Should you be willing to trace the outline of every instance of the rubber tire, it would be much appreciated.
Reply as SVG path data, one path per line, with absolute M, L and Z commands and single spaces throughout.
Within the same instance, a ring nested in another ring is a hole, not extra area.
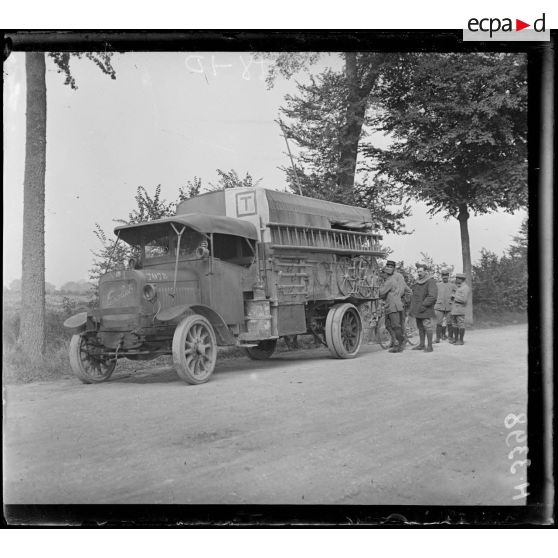
M 364 332 L 360 315 L 356 307 L 349 303 L 344 303 L 333 306 L 329 311 L 326 320 L 325 331 L 326 343 L 330 352 L 335 358 L 348 359 L 356 357 L 362 343 Z M 341 328 L 342 322 L 345 317 L 350 312 L 356 315 L 358 331 L 357 333 L 358 337 L 356 345 L 350 352 L 343 343 L 342 332 Z
M 271 357 L 276 349 L 277 341 L 276 339 L 272 339 L 268 340 L 262 341 L 255 347 L 246 347 L 245 350 L 249 358 L 253 360 L 265 360 Z
M 184 318 L 178 325 L 174 333 L 172 344 L 172 355 L 175 368 L 180 378 L 192 385 L 198 385 L 208 381 L 214 370 L 217 357 L 217 346 L 216 337 L 213 328 L 208 320 L 202 316 L 195 313 Z M 185 348 L 186 338 L 194 326 L 200 326 L 204 330 L 209 342 L 209 356 L 206 368 L 204 374 L 196 374 L 190 368 L 188 364 L 185 352 Z
M 83 334 L 74 334 L 71 339 L 69 353 L 70 367 L 74 374 L 85 384 L 100 383 L 108 380 L 112 374 L 116 366 L 116 359 L 112 360 L 102 375 L 91 375 L 85 367 L 81 349 L 83 338 Z

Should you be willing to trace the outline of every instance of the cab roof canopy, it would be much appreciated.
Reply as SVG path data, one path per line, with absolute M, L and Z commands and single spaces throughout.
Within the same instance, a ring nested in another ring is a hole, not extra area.
M 254 188 L 234 188 L 205 193 L 199 196 L 182 201 L 177 208 L 177 214 L 196 212 L 218 215 L 235 214 L 233 196 L 255 192 L 258 201 L 257 212 L 263 221 L 264 225 L 268 223 L 277 223 L 332 228 L 345 228 L 355 230 L 364 230 L 374 228 L 374 224 L 369 209 L 312 198 L 291 193 L 256 187 Z
M 258 240 L 258 233 L 256 228 L 252 223 L 232 217 L 195 213 L 173 216 L 138 224 L 124 225 L 119 226 L 114 229 L 115 234 L 119 235 L 121 239 L 130 244 L 134 244 L 140 241 L 141 236 L 145 234 L 150 235 L 164 234 L 168 232 L 174 232 L 171 226 L 172 223 L 179 230 L 184 226 L 188 227 L 198 232 L 205 234 L 216 233 L 221 234 L 232 235 L 254 240 Z

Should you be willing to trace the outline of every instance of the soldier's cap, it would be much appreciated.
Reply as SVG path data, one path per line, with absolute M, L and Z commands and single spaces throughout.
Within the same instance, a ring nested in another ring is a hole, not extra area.
M 418 261 L 415 265 L 416 268 L 423 268 L 424 270 L 428 270 L 429 268 L 427 264 L 419 262 Z
M 449 270 L 445 269 L 441 271 L 441 275 L 444 276 L 449 276 L 450 274 Z
M 456 273 L 455 277 L 457 278 L 455 279 L 461 279 L 465 280 L 466 278 L 465 274 L 461 273 Z
M 395 261 L 389 260 L 385 262 L 385 267 L 396 267 L 396 265 Z

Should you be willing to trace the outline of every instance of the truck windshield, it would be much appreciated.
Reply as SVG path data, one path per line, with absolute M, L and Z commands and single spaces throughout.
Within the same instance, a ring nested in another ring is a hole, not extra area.
M 155 258 L 166 256 L 170 254 L 169 233 L 165 234 L 160 234 L 156 236 L 144 237 L 144 255 L 146 259 L 150 259 Z
M 186 228 L 181 236 L 179 258 L 199 258 L 196 254 L 196 250 L 204 239 L 204 235 L 191 229 Z M 175 252 L 178 238 L 176 234 L 174 234 L 172 240 L 173 251 Z
M 147 260 L 170 256 L 174 258 L 176 255 L 177 244 L 178 238 L 175 232 L 169 227 L 170 230 L 164 231 L 159 230 L 155 231 L 144 231 L 143 236 L 143 240 L 144 258 Z M 196 258 L 196 249 L 205 237 L 200 233 L 186 227 L 181 238 L 179 255 L 180 259 L 187 258 Z

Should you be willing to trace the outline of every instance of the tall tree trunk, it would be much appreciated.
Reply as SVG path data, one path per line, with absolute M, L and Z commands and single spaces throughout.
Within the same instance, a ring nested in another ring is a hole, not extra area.
M 46 147 L 46 101 L 45 54 L 38 52 L 27 52 L 26 57 L 26 85 L 27 89 L 26 102 L 26 145 L 24 179 L 23 249 L 22 260 L 22 310 L 20 336 L 23 350 L 33 362 L 40 362 L 45 350 L 45 255 L 44 230 Z
M 468 226 L 469 212 L 466 204 L 461 204 L 459 208 L 458 220 L 460 225 L 462 251 L 463 273 L 465 274 L 467 283 L 470 288 L 469 300 L 467 305 L 465 319 L 467 324 L 472 325 L 473 321 L 473 310 L 472 287 L 472 267 Z
M 358 73 L 356 52 L 345 53 L 345 74 L 348 90 L 345 126 L 340 135 L 340 157 L 338 173 L 338 183 L 343 192 L 352 193 L 355 179 L 359 142 L 365 115 L 369 90 L 364 91 L 361 87 Z

